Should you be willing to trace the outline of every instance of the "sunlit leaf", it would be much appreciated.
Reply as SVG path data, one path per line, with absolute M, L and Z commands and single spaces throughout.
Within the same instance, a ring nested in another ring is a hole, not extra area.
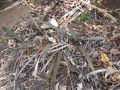
M 72 27 L 68 25 L 69 30 L 74 39 L 77 40 L 77 36 L 76 36 L 75 32 Z
M 101 58 L 102 62 L 107 63 L 109 63 L 109 60 L 107 55 L 103 52 L 101 52 Z
M 18 40 L 21 41 L 23 40 L 16 34 L 12 31 L 5 27 L 2 27 L 3 31 L 7 32 L 8 34 L 8 35 L 12 36 Z

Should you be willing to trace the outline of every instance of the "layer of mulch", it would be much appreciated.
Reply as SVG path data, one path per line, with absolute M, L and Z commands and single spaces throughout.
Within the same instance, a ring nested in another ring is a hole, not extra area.
M 35 7 L 31 7 L 30 14 L 27 21 L 20 24 L 12 29 L 22 40 L 18 40 L 12 37 L 7 37 L 5 42 L 8 46 L 4 50 L 0 52 L 0 78 L 1 80 L 0 85 L 0 89 L 7 90 L 119 90 L 120 84 L 120 61 L 119 63 L 120 55 L 120 35 L 115 35 L 120 33 L 119 20 L 117 20 L 117 23 L 112 19 L 96 9 L 87 10 L 91 7 L 87 7 L 82 3 L 76 0 L 67 0 L 63 1 L 61 0 L 55 1 L 47 0 L 42 2 L 39 6 Z M 49 27 L 47 25 L 49 21 L 53 26 Z M 30 15 L 33 17 L 31 19 Z M 42 20 L 46 22 L 42 22 Z

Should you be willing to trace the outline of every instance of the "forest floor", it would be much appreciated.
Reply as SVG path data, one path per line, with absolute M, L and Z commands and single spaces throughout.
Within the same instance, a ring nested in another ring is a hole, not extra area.
M 89 0 L 46 0 L 40 1 L 36 0 L 33 3 L 32 0 L 27 0 L 29 1 L 23 2 L 17 6 L 5 11 L 0 12 L 0 58 L 0 90 L 119 90 L 120 88 L 120 26 L 120 1 L 118 0 L 101 0 L 96 0 L 98 1 L 92 0 L 90 3 Z M 4 6 L 10 6 L 15 2 L 10 2 Z M 1 6 L 4 3 L 0 3 Z

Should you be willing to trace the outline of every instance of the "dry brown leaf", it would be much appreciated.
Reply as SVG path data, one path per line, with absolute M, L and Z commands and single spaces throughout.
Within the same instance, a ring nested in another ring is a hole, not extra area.
M 105 30 L 105 26 L 103 25 L 92 25 L 94 29 L 99 30 L 102 32 L 104 37 L 107 37 L 107 31 Z
M 45 43 L 44 41 L 38 50 L 38 52 L 41 52 L 44 48 L 48 42 L 49 41 L 45 41 Z
M 116 54 L 114 55 L 120 54 L 120 50 L 119 52 L 118 49 L 111 49 L 110 52 L 112 54 Z
M 51 2 L 49 6 L 50 7 L 52 8 L 50 9 L 54 8 L 55 4 L 54 2 Z
M 115 70 L 112 66 L 108 66 L 107 69 L 108 69 L 105 74 L 105 78 L 109 77 L 108 76 L 113 74 L 117 72 L 117 70 Z
M 61 61 L 61 63 L 60 64 L 64 66 L 68 66 L 68 65 L 65 61 Z

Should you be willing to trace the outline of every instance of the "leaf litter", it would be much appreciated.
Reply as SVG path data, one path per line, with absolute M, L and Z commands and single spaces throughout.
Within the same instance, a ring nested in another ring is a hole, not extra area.
M 34 4 L 33 0 L 29 0 L 29 3 L 23 5 L 29 5 L 30 11 L 25 9 L 27 13 L 29 18 L 27 21 L 20 24 L 11 30 L 5 27 L 1 28 L 8 33 L 11 37 L 8 36 L 7 42 L 9 47 L 8 47 L 0 53 L 1 57 L 0 59 L 1 69 L 0 78 L 2 82 L 0 84 L 2 88 L 6 88 L 6 90 L 29 90 L 27 89 L 34 90 L 75 90 L 73 89 L 82 90 L 89 90 L 87 89 L 96 90 L 108 90 L 112 88 L 113 90 L 120 87 L 119 80 L 120 82 L 120 61 L 119 63 L 120 55 L 120 42 L 119 27 L 116 23 L 117 19 L 115 18 L 106 11 L 95 6 L 91 4 L 93 2 L 80 0 L 79 1 L 75 0 L 69 0 L 61 1 L 63 0 L 54 1 L 54 0 L 50 2 L 49 0 L 44 1 L 40 1 L 39 6 L 35 7 L 28 4 Z M 89 15 L 90 19 L 81 20 L 76 22 L 74 21 L 78 18 L 83 18 L 83 13 Z

